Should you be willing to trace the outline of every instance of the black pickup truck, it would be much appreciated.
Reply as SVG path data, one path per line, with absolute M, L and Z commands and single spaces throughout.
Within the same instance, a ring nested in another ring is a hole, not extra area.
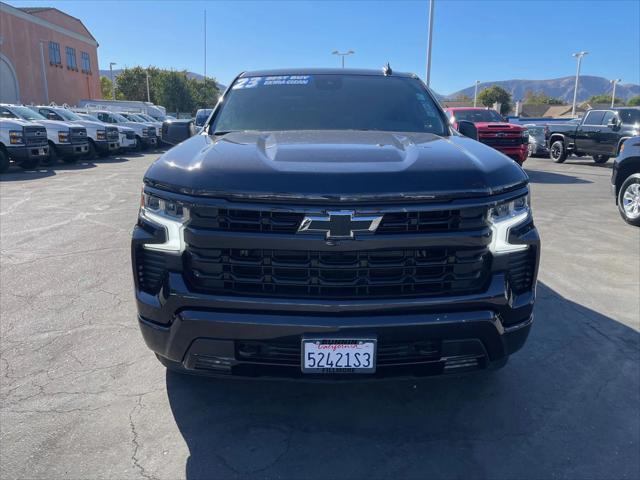
M 578 156 L 591 155 L 596 163 L 606 163 L 610 157 L 617 156 L 623 143 L 627 138 L 640 134 L 640 107 L 621 107 L 609 109 L 593 109 L 586 112 L 580 123 L 549 124 L 548 145 L 550 152 L 550 158 L 557 163 L 563 163 L 571 153 Z
M 319 379 L 374 378 L 452 373 L 504 365 L 508 356 L 522 347 L 532 324 L 540 244 L 529 205 L 528 177 L 519 165 L 496 150 L 477 141 L 474 123 L 461 121 L 456 132 L 433 95 L 417 76 L 386 70 L 317 69 L 246 72 L 236 78 L 199 133 L 164 153 L 146 172 L 141 207 L 132 240 L 132 258 L 139 325 L 146 343 L 166 367 L 182 372 L 253 377 L 262 376 Z M 184 123 L 165 125 L 188 136 Z

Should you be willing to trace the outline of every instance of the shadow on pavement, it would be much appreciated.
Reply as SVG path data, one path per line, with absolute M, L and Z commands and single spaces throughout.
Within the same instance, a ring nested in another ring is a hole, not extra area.
M 592 310 L 564 298 L 543 284 L 539 284 L 535 326 L 524 349 L 514 355 L 505 369 L 462 376 L 376 383 L 323 384 L 213 379 L 166 373 L 167 393 L 175 421 L 191 452 L 185 470 L 187 479 L 222 478 L 554 478 L 637 478 L 640 474 L 640 378 L 640 333 Z
M 550 172 L 534 170 L 525 170 L 532 183 L 557 184 L 584 184 L 593 183 L 592 181 L 581 179 L 572 175 L 562 174 Z

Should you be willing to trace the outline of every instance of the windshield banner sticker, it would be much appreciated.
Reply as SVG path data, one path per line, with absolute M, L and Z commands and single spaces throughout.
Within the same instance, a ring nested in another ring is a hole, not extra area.
M 233 85 L 232 90 L 254 88 L 263 86 L 286 85 L 308 85 L 311 79 L 311 75 L 286 75 L 282 76 L 254 77 L 241 78 Z

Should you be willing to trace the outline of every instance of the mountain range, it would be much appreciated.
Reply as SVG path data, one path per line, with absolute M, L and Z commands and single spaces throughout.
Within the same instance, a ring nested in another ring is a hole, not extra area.
M 523 100 L 526 92 L 543 93 L 549 96 L 569 102 L 573 100 L 575 76 L 543 80 L 526 80 L 520 79 L 483 82 L 478 85 L 478 92 L 494 85 L 498 85 L 511 93 L 513 100 Z M 594 95 L 611 94 L 612 86 L 608 79 L 596 76 L 580 75 L 577 101 L 584 101 Z M 640 85 L 619 83 L 616 87 L 616 97 L 626 100 L 632 97 L 640 95 Z M 442 97 L 448 99 L 454 99 L 463 94 L 473 99 L 475 86 L 471 86 Z

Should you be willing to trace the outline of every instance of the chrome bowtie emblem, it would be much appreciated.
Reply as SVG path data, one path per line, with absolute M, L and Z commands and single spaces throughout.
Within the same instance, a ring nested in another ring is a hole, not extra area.
M 322 232 L 326 234 L 326 239 L 353 239 L 356 232 L 367 232 L 372 233 L 376 231 L 382 219 L 382 216 L 364 216 L 357 215 L 352 211 L 329 211 L 326 215 L 312 216 L 305 216 L 297 232 L 306 233 L 313 233 Z

